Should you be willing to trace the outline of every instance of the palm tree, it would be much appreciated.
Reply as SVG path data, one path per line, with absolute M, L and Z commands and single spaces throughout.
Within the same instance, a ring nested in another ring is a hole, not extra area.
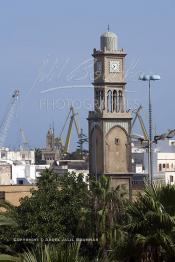
M 105 176 L 101 176 L 98 181 L 92 181 L 90 186 L 91 196 L 93 204 L 93 213 L 95 224 L 96 236 L 99 240 L 100 245 L 103 251 L 111 249 L 113 242 L 117 240 L 117 235 L 118 237 L 119 230 L 117 225 L 120 219 L 123 214 L 122 210 L 124 205 L 124 201 L 126 193 L 124 189 L 118 186 L 117 188 L 113 189 L 110 186 L 110 179 Z
M 163 205 L 167 213 L 173 216 L 175 216 L 175 203 L 174 205 L 175 197 L 175 186 L 173 185 L 169 185 L 168 183 L 168 185 L 160 187 L 157 187 L 157 197 L 162 205 Z
M 30 251 L 29 250 L 23 254 L 21 258 L 21 262 L 73 262 L 71 261 L 80 262 L 84 262 L 88 261 L 86 259 L 79 256 L 80 243 L 81 242 L 70 245 L 69 245 L 66 247 L 62 245 L 54 246 L 41 245 L 35 249 L 34 249 Z
M 55 246 L 41 245 L 37 247 L 37 248 L 30 251 L 29 250 L 24 253 L 21 257 L 19 261 L 20 262 L 98 262 L 116 262 L 116 260 L 114 260 L 109 257 L 103 257 L 95 258 L 94 260 L 83 257 L 79 254 L 81 242 L 77 242 L 66 246 L 61 244 Z
M 163 258 L 166 261 L 173 261 L 175 258 L 175 249 L 174 240 L 175 224 L 174 213 L 175 207 L 171 208 L 173 201 L 175 201 L 175 187 L 167 186 L 162 187 L 153 185 L 146 185 L 145 189 L 144 194 L 140 194 L 137 200 L 133 203 L 129 203 L 126 209 L 128 216 L 128 220 L 127 224 L 123 228 L 125 233 L 125 237 L 116 247 L 115 251 L 115 255 L 126 260 L 132 258 L 139 259 L 143 261 L 148 261 L 148 257 L 152 261 L 162 261 Z

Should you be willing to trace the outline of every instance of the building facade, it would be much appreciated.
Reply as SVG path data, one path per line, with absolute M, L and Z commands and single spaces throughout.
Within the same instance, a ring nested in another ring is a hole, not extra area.
M 92 55 L 94 58 L 94 111 L 90 111 L 88 116 L 89 126 L 89 142 L 90 174 L 96 176 L 97 179 L 99 175 L 105 174 L 111 177 L 111 186 L 115 187 L 119 184 L 125 184 L 130 192 L 131 178 L 131 143 L 130 139 L 131 125 L 131 114 L 126 110 L 125 99 L 125 88 L 126 84 L 125 79 L 125 60 L 126 54 L 123 49 L 119 50 L 117 44 L 117 35 L 111 32 L 106 32 L 101 37 L 101 46 L 100 50 L 94 49 Z
M 0 148 L 0 161 L 6 160 L 19 161 L 23 161 L 29 164 L 34 164 L 35 162 L 35 150 L 11 150 L 8 148 Z
M 57 137 L 55 137 L 54 130 L 50 128 L 49 129 L 46 136 L 46 148 L 42 149 L 42 160 L 46 162 L 47 164 L 51 164 L 55 161 L 59 160 L 61 158 L 61 154 L 63 150 L 63 148 L 62 141 Z

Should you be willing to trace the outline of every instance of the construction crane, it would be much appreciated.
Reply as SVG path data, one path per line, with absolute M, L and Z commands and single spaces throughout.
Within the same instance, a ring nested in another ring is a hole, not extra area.
M 154 136 L 154 141 L 156 144 L 158 140 L 170 139 L 174 137 L 175 135 L 175 129 L 173 130 L 168 130 L 168 132 L 166 133 L 162 133 L 164 134 Z
M 134 110 L 133 113 L 135 113 L 135 117 L 131 125 L 131 130 L 132 132 L 135 123 L 138 118 L 140 125 L 140 126 L 142 130 L 143 136 L 134 135 L 130 136 L 141 141 L 142 142 L 147 142 L 149 141 L 149 137 L 147 131 L 143 120 L 140 114 L 141 109 L 142 111 L 142 106 L 140 105 L 138 109 Z
M 66 137 L 66 141 L 64 147 L 63 154 L 67 154 L 69 151 L 70 142 L 72 133 L 72 129 L 73 123 L 74 123 L 78 137 L 79 139 L 80 137 L 80 129 L 78 124 L 78 120 L 77 122 L 76 117 L 77 113 L 74 112 L 74 110 L 73 106 L 71 106 L 65 122 L 62 129 L 59 138 L 60 136 L 60 140 L 65 129 L 66 124 L 67 124 L 69 117 L 70 119 L 67 135 Z
M 70 120 L 68 130 L 64 147 L 63 151 L 63 155 L 69 153 L 69 148 L 71 139 L 72 131 L 73 124 L 74 124 L 78 138 L 78 142 L 80 147 L 81 155 L 83 151 L 83 145 L 86 141 L 85 136 L 83 133 L 82 129 L 80 129 L 77 116 L 78 114 L 79 113 L 75 113 L 73 106 L 71 106 L 65 122 L 61 130 L 59 138 L 60 138 L 61 141 L 63 139 L 61 138 L 64 131 L 67 123 L 70 118 Z
M 13 117 L 15 112 L 16 106 L 19 96 L 19 90 L 15 90 L 11 98 L 11 100 L 7 108 L 6 112 L 2 121 L 0 125 L 0 147 L 3 147 L 6 139 L 7 137 L 8 132 L 11 122 L 11 121 Z
M 135 123 L 138 117 L 138 119 L 143 133 L 143 137 L 141 136 L 140 136 L 133 134 L 131 137 L 137 140 L 140 140 L 141 142 L 145 141 L 144 142 L 149 140 L 149 137 L 146 129 L 142 118 L 140 114 L 140 112 L 142 108 L 142 106 L 138 106 L 140 107 L 138 109 L 133 111 L 135 113 L 135 117 L 133 121 L 131 126 L 131 130 L 132 130 Z M 153 139 L 152 143 L 156 143 L 160 140 L 169 139 L 173 138 L 175 135 L 175 129 L 171 130 L 169 130 L 165 133 L 158 135 L 154 136 L 154 141 Z

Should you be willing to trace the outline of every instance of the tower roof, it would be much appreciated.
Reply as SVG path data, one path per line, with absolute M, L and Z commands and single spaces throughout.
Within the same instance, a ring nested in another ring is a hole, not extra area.
M 102 37 L 110 37 L 117 38 L 117 36 L 114 32 L 106 31 L 108 32 L 104 32 L 101 36 Z
M 101 36 L 101 50 L 105 52 L 116 52 L 117 48 L 117 35 L 115 33 L 108 31 L 104 33 Z
M 50 128 L 49 127 L 47 134 L 48 135 L 52 135 L 53 133 L 52 129 Z

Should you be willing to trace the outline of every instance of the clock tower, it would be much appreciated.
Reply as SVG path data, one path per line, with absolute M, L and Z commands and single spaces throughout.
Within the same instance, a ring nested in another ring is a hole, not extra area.
M 131 124 L 131 114 L 126 110 L 125 97 L 125 88 L 126 84 L 125 79 L 125 60 L 126 54 L 123 49 L 118 50 L 117 35 L 111 32 L 105 32 L 101 37 L 101 46 L 100 50 L 94 49 L 92 55 L 94 58 L 94 111 L 90 111 L 88 116 L 89 126 L 89 147 L 90 169 L 90 174 L 96 176 L 97 179 L 102 174 L 109 176 L 111 179 L 111 187 L 115 187 L 120 184 L 125 184 L 127 187 L 129 195 L 131 192 L 131 144 L 130 140 Z

